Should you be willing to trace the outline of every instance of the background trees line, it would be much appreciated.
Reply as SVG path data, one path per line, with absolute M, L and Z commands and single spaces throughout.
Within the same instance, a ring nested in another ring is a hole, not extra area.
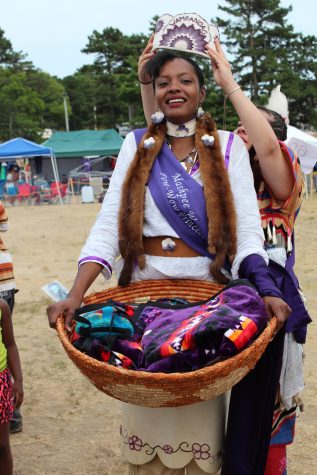
M 41 143 L 43 130 L 47 128 L 61 130 L 65 128 L 63 93 L 67 93 L 70 130 L 101 128 L 111 128 L 126 121 L 133 125 L 143 125 L 144 121 L 137 78 L 137 64 L 138 58 L 154 28 L 156 16 L 152 18 L 147 34 L 124 35 L 120 30 L 109 27 L 100 32 L 92 31 L 82 52 L 94 55 L 94 64 L 83 66 L 73 74 L 62 79 L 42 71 L 29 61 L 24 53 L 15 51 L 0 26 L 0 140 L 21 136 Z M 293 26 L 288 23 L 287 16 L 292 8 L 281 8 L 279 0 L 224 0 L 219 6 L 226 19 L 219 17 L 210 20 L 219 24 L 222 43 L 226 45 L 237 81 L 256 103 L 263 104 L 275 85 L 281 84 L 283 92 L 289 97 L 290 119 L 293 125 L 317 129 L 317 37 L 294 32 Z M 223 96 L 213 81 L 208 62 L 199 60 L 207 78 L 207 99 L 204 107 L 211 112 L 220 126 L 223 118 Z M 227 116 L 227 128 L 233 128 L 237 119 L 229 105 Z

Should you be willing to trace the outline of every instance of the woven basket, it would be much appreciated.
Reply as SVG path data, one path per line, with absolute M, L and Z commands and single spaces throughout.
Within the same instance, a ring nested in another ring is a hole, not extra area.
M 74 348 L 64 327 L 64 319 L 59 317 L 57 323 L 57 331 L 60 339 L 69 357 L 81 371 L 100 390 L 108 395 L 125 402 L 148 407 L 169 407 L 186 405 L 210 399 L 223 393 L 240 381 L 256 364 L 274 334 L 276 326 L 276 318 L 271 319 L 268 325 L 256 340 L 245 350 L 233 357 L 205 368 L 185 373 L 174 373 L 170 374 L 128 370 L 116 367 L 92 358 Z M 104 291 L 92 294 L 84 299 L 84 304 L 100 302 L 110 299 L 125 302 L 142 302 L 167 297 L 182 297 L 191 302 L 209 299 L 223 287 L 209 282 L 189 280 L 153 280 L 139 282 L 123 287 L 110 288 Z

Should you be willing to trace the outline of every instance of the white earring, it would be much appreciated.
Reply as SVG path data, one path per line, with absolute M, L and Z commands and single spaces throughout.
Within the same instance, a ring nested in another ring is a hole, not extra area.
M 205 112 L 202 108 L 200 105 L 197 111 L 197 116 L 195 117 L 200 118 L 203 114 L 204 116 Z

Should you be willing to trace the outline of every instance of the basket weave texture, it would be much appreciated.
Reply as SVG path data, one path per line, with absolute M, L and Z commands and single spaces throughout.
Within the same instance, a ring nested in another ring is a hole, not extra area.
M 247 348 L 240 353 L 226 360 L 204 368 L 190 372 L 170 374 L 128 370 L 116 367 L 88 356 L 78 350 L 70 343 L 68 334 L 65 329 L 63 317 L 59 317 L 56 326 L 59 337 L 69 357 L 86 377 L 100 390 L 108 395 L 125 402 L 148 407 L 170 407 L 186 405 L 210 399 L 223 393 L 240 381 L 256 364 L 274 334 L 276 327 L 276 318 L 271 319 L 268 325 L 255 341 Z M 221 290 L 222 286 L 210 282 L 190 280 L 153 280 L 134 283 L 124 287 L 116 287 L 92 294 L 84 299 L 84 304 L 102 302 L 109 299 L 125 302 L 142 302 L 167 297 L 182 297 L 191 302 L 206 300 Z

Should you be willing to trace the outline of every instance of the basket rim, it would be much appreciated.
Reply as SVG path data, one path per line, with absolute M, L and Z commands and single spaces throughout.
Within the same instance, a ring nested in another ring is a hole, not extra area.
M 61 314 L 57 319 L 56 326 L 57 333 L 66 352 L 79 362 L 92 365 L 95 370 L 99 370 L 104 373 L 120 374 L 132 379 L 138 378 L 140 380 L 150 380 L 154 377 L 157 378 L 162 377 L 166 380 L 172 381 L 177 380 L 181 377 L 184 381 L 204 375 L 205 377 L 210 372 L 216 372 L 229 364 L 234 368 L 236 360 L 240 361 L 247 358 L 251 352 L 253 352 L 256 347 L 260 345 L 263 339 L 267 339 L 271 340 L 275 335 L 277 328 L 277 321 L 276 317 L 272 317 L 268 322 L 266 326 L 254 341 L 246 348 L 235 355 L 211 365 L 188 372 L 176 372 L 172 373 L 154 372 L 127 369 L 114 366 L 96 359 L 83 353 L 75 348 L 69 340 L 64 318 Z M 189 282 L 196 282 L 199 286 L 205 284 L 206 287 L 210 286 L 215 283 L 207 281 L 201 281 L 189 279 L 175 279 L 174 282 L 177 286 L 188 285 Z M 146 285 L 145 282 L 150 282 L 149 287 L 153 288 L 161 282 L 154 279 L 150 281 L 141 281 L 121 288 L 127 292 L 132 286 L 135 287 L 135 284 L 139 284 L 139 286 Z M 119 288 L 117 286 L 107 288 L 103 291 L 99 292 L 94 292 L 83 299 L 85 300 L 94 295 L 112 291 Z M 160 281 L 166 285 L 174 281 L 167 279 Z

